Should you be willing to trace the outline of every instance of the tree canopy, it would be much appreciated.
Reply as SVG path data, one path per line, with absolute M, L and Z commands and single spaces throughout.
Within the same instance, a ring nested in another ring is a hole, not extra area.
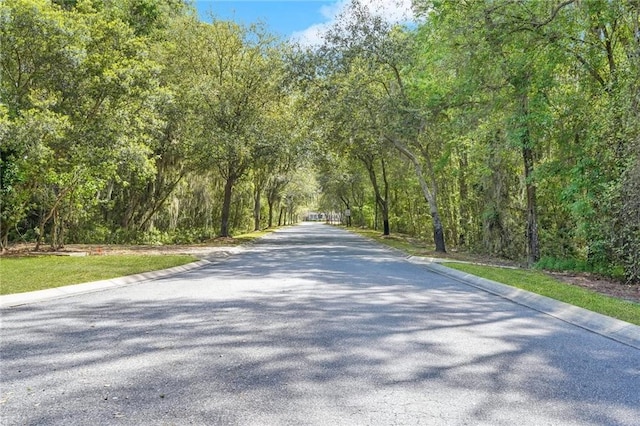
M 4 0 L 0 5 L 0 239 L 2 250 L 20 240 L 60 248 L 67 242 L 189 243 L 299 220 L 305 208 L 340 214 L 347 224 L 413 235 L 432 243 L 435 251 L 462 250 L 508 258 L 532 265 L 571 264 L 633 282 L 640 281 L 640 3 L 626 0 L 491 1 L 413 0 L 418 20 L 409 26 L 390 24 L 360 1 L 353 0 L 319 47 L 302 47 L 274 37 L 260 25 L 245 26 L 213 17 L 209 23 L 198 19 L 193 8 L 178 0 L 76 1 Z

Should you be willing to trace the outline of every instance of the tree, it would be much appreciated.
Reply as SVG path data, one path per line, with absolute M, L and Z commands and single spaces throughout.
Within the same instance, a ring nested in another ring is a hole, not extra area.
M 526 252 L 530 265 L 540 258 L 538 222 L 538 204 L 535 166 L 538 161 L 541 142 L 545 137 L 544 121 L 548 111 L 548 95 L 554 84 L 554 72 L 563 56 L 558 53 L 558 46 L 553 43 L 556 20 L 561 12 L 574 2 L 569 1 L 556 4 L 546 3 L 527 4 L 512 2 L 499 2 L 489 5 L 475 3 L 462 6 L 445 1 L 429 13 L 430 23 L 443 26 L 442 36 L 452 33 L 459 35 L 447 44 L 453 53 L 453 46 L 459 49 L 461 59 L 468 67 L 465 75 L 477 84 L 478 89 L 491 91 L 494 97 L 493 103 L 497 114 L 507 113 L 504 117 L 505 136 L 521 153 L 525 191 L 526 217 Z M 468 76 L 472 69 L 479 77 Z M 448 42 L 440 38 L 444 44 Z
M 253 164 L 261 154 L 262 132 L 260 126 L 262 114 L 267 112 L 270 104 L 278 100 L 278 71 L 280 67 L 272 38 L 256 27 L 246 28 L 230 22 L 218 21 L 207 24 L 186 18 L 180 24 L 178 40 L 175 46 L 175 59 L 179 61 L 178 68 L 184 71 L 181 77 L 186 83 L 185 91 L 191 100 L 190 111 L 192 118 L 191 122 L 198 135 L 192 150 L 199 160 L 201 169 L 216 168 L 225 182 L 220 231 L 220 236 L 229 236 L 230 230 L 229 223 L 233 188 L 238 181 L 247 174 Z
M 321 161 L 317 166 L 318 183 L 322 192 L 320 204 L 326 205 L 331 207 L 322 210 L 329 211 L 350 211 L 351 216 L 346 217 L 346 225 L 351 226 L 353 217 L 360 226 L 365 226 L 365 219 L 363 211 L 366 195 L 366 182 L 369 176 L 365 176 L 365 170 L 361 167 L 362 163 L 349 161 L 349 157 L 329 154 L 325 161 Z
M 13 0 L 2 5 L 2 53 L 2 102 L 7 105 L 8 119 L 14 128 L 27 120 L 32 134 L 8 131 L 9 145 L 18 146 L 35 160 L 36 164 L 20 160 L 13 164 L 22 167 L 37 167 L 37 171 L 20 173 L 23 177 L 28 175 L 32 198 L 39 210 L 37 233 L 38 246 L 48 226 L 52 246 L 57 249 L 63 245 L 65 232 L 69 225 L 80 221 L 85 211 L 96 204 L 96 195 L 118 171 L 118 166 L 125 157 L 129 168 L 143 174 L 151 170 L 146 142 L 152 127 L 154 111 L 148 99 L 155 86 L 155 65 L 145 54 L 145 43 L 134 36 L 126 24 L 111 17 L 108 10 L 94 10 L 84 3 L 80 9 L 64 10 L 48 2 Z M 5 159 L 16 159 L 15 155 L 4 155 Z
M 318 146 L 317 153 L 320 158 L 328 156 L 327 152 L 354 159 L 364 167 L 373 191 L 375 203 L 381 214 L 384 235 L 390 235 L 389 208 L 389 183 L 386 165 L 389 148 L 380 134 L 378 111 L 380 86 L 371 85 L 371 79 L 366 72 L 366 68 L 357 58 L 353 61 L 330 68 L 331 73 L 321 76 L 316 84 L 307 88 L 308 106 L 314 110 L 314 121 L 322 123 L 320 140 L 324 141 Z M 332 61 L 331 56 L 337 52 L 330 51 L 328 56 L 321 59 Z
M 274 208 L 282 198 L 282 194 L 286 187 L 292 183 L 293 176 L 297 169 L 305 166 L 307 153 L 308 131 L 309 122 L 306 118 L 300 104 L 302 100 L 296 88 L 286 87 L 284 82 L 286 74 L 283 67 L 280 86 L 282 91 L 278 97 L 265 112 L 261 121 L 261 138 L 256 151 L 255 161 L 252 169 L 254 178 L 254 229 L 258 229 L 261 222 L 261 210 L 262 196 L 266 195 L 268 209 L 267 226 L 272 228 Z
M 365 6 L 354 0 L 349 8 L 350 16 L 343 16 L 334 29 L 329 33 L 324 46 L 324 55 L 333 56 L 332 61 L 350 72 L 356 69 L 362 70 L 361 76 L 374 92 L 377 99 L 369 105 L 376 105 L 369 112 L 377 111 L 383 113 L 371 119 L 372 123 L 378 122 L 377 134 L 388 142 L 412 163 L 422 191 L 431 213 L 436 251 L 445 252 L 444 228 L 440 217 L 437 200 L 436 180 L 425 177 L 421 160 L 405 140 L 420 147 L 419 138 L 427 124 L 420 114 L 419 109 L 406 94 L 403 69 L 408 66 L 411 52 L 411 37 L 407 31 L 388 25 L 381 17 L 374 16 Z M 421 153 L 424 157 L 429 155 L 427 150 L 422 149 Z M 429 158 L 425 158 L 428 168 L 430 163 Z M 361 93 L 366 91 L 361 83 Z M 389 209 L 385 206 L 382 213 Z

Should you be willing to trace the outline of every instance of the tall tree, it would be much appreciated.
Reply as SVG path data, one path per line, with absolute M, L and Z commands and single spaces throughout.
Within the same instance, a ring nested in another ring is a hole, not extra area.
M 468 67 L 466 75 L 472 70 L 481 78 L 470 76 L 471 81 L 476 81 L 478 89 L 491 91 L 494 97 L 492 101 L 495 114 L 504 114 L 504 129 L 506 138 L 521 152 L 526 211 L 526 252 L 530 265 L 540 258 L 537 185 L 535 168 L 539 158 L 541 142 L 545 137 L 544 117 L 548 112 L 548 94 L 553 87 L 555 70 L 561 59 L 553 39 L 557 28 L 556 21 L 563 10 L 571 5 L 573 1 L 528 4 L 517 2 L 500 1 L 491 4 L 473 3 L 461 5 L 450 2 L 439 3 L 436 8 L 429 8 L 429 24 L 446 27 L 442 34 L 457 34 L 452 41 L 441 39 L 455 56 L 454 46 L 459 49 L 457 54 Z M 430 7 L 436 5 L 428 1 Z
M 361 81 L 361 88 L 365 82 L 377 97 L 375 108 L 368 111 L 376 111 L 378 117 L 371 122 L 378 123 L 377 134 L 388 142 L 412 163 L 423 194 L 430 210 L 433 227 L 433 236 L 437 252 L 445 252 L 444 228 L 438 208 L 436 181 L 425 175 L 422 156 L 429 156 L 428 151 L 420 148 L 419 138 L 427 124 L 419 112 L 419 108 L 406 93 L 404 69 L 410 65 L 411 51 L 411 37 L 407 31 L 387 24 L 381 17 L 375 15 L 364 5 L 355 0 L 349 6 L 349 14 L 341 17 L 335 27 L 329 33 L 323 47 L 325 55 L 334 57 L 333 62 L 347 70 L 361 69 L 366 76 Z M 430 169 L 430 159 L 426 157 L 426 166 Z M 432 169 L 428 175 L 433 176 Z
M 37 164 L 18 160 L 18 165 L 38 168 L 36 173 L 29 173 L 32 198 L 39 210 L 38 245 L 48 227 L 52 246 L 58 248 L 63 245 L 65 232 L 69 225 L 78 222 L 97 202 L 96 193 L 118 174 L 118 164 L 126 163 L 130 169 L 142 174 L 148 173 L 152 168 L 149 157 L 149 135 L 154 129 L 155 112 L 150 97 L 156 86 L 155 63 L 148 58 L 145 41 L 136 37 L 128 26 L 105 9 L 76 9 L 64 10 L 48 2 L 33 0 L 13 0 L 2 4 L 2 53 L 2 102 L 7 104 L 9 121 L 15 126 L 25 120 L 31 121 L 35 132 L 23 139 L 16 133 L 9 132 L 9 145 L 20 144 L 19 139 L 26 142 L 27 158 L 31 155 Z M 38 128 L 45 132 L 38 136 Z
M 201 169 L 216 168 L 225 182 L 221 216 L 220 235 L 225 237 L 230 235 L 230 216 L 233 188 L 239 180 L 247 174 L 258 155 L 262 153 L 260 146 L 262 142 L 260 125 L 261 114 L 266 113 L 270 104 L 278 100 L 278 58 L 274 50 L 273 38 L 256 27 L 246 28 L 232 22 L 214 21 L 210 24 L 199 22 L 192 19 L 186 19 L 179 23 L 179 37 L 175 46 L 175 59 L 184 73 L 182 77 L 188 86 L 184 88 L 190 99 L 193 129 L 198 135 L 193 151 L 199 160 Z

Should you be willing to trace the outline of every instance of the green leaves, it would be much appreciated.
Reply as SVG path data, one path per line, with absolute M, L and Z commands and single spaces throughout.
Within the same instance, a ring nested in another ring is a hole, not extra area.
M 6 105 L 4 122 L 10 130 L 3 134 L 3 152 L 11 151 L 14 155 L 4 155 L 24 178 L 22 191 L 29 192 L 42 211 L 38 226 L 42 231 L 50 219 L 63 215 L 59 224 L 71 217 L 73 211 L 95 204 L 96 193 L 116 177 L 118 163 L 126 158 L 130 170 L 136 169 L 148 177 L 150 150 L 145 146 L 153 129 L 149 125 L 155 114 L 149 95 L 157 88 L 154 74 L 157 66 L 145 56 L 146 45 L 134 36 L 130 28 L 120 20 L 111 18 L 108 10 L 96 11 L 86 7 L 64 10 L 48 2 L 33 0 L 11 0 L 2 4 L 1 14 L 4 24 L 0 33 L 3 77 L 1 84 L 2 102 Z M 29 198 L 16 196 L 3 204 L 3 210 L 27 213 Z M 23 218 L 13 213 L 13 219 L 2 224 L 5 232 Z
M 358 2 L 353 2 L 351 19 L 343 16 L 320 48 L 303 52 L 279 43 L 259 26 L 245 26 L 223 21 L 201 22 L 178 0 L 125 0 L 121 2 L 6 0 L 0 3 L 0 233 L 2 245 L 37 228 L 41 238 L 60 246 L 66 237 L 90 236 L 94 228 L 113 238 L 186 227 L 210 236 L 213 222 L 221 222 L 221 234 L 247 226 L 260 227 L 261 197 L 267 198 L 272 223 L 274 208 L 289 216 L 316 191 L 312 172 L 294 173 L 307 162 L 316 164 L 324 194 L 320 199 L 328 209 L 353 204 L 353 219 L 364 225 L 384 216 L 391 226 L 424 235 L 428 224 L 434 225 L 434 239 L 488 253 L 520 258 L 536 251 L 535 230 L 540 229 L 538 248 L 544 256 L 575 256 L 625 267 L 629 279 L 637 279 L 639 222 L 635 200 L 640 199 L 636 172 L 639 155 L 640 56 L 636 37 L 640 8 L 635 3 L 602 1 L 512 2 L 416 1 L 424 19 L 413 29 L 389 25 Z
M 472 179 L 464 184 L 479 189 L 477 195 L 486 200 L 488 215 L 482 215 L 477 207 L 461 198 L 458 203 L 486 225 L 495 225 L 495 218 L 501 218 L 500 224 L 524 222 L 523 204 L 532 202 L 530 189 L 537 189 L 536 205 L 542 230 L 540 243 L 542 251 L 554 256 L 585 254 L 589 259 L 619 264 L 630 252 L 628 242 L 636 240 L 631 229 L 621 226 L 620 215 L 635 197 L 621 194 L 621 177 L 636 160 L 639 153 L 632 148 L 638 138 L 638 55 L 629 53 L 638 49 L 630 36 L 638 27 L 639 8 L 629 3 L 600 1 L 578 2 L 481 2 L 427 1 L 417 4 L 427 18 L 417 34 L 416 66 L 407 92 L 429 105 L 441 105 L 440 110 L 450 121 L 430 121 L 441 133 L 449 131 L 455 153 L 465 153 L 474 172 L 457 174 Z M 490 246 L 501 236 L 484 232 L 475 238 Z M 464 134 L 469 143 L 461 150 L 456 139 L 464 140 Z M 524 162 L 518 164 L 517 150 L 522 152 Z M 496 147 L 487 153 L 486 142 Z

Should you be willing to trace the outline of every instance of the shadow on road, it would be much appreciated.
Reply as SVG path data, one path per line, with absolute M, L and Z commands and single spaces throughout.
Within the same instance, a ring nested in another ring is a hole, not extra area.
M 551 319 L 543 315 L 422 270 L 365 239 L 315 226 L 303 233 L 278 233 L 255 244 L 250 250 L 224 263 L 138 286 L 158 291 L 159 299 L 124 296 L 117 292 L 104 299 L 83 298 L 11 309 L 3 314 L 1 411 L 19 424 L 86 424 L 87 418 L 96 423 L 151 424 L 157 421 L 167 424 L 256 424 L 265 420 L 274 424 L 365 423 L 397 421 L 401 424 L 510 424 L 513 415 L 525 415 L 520 424 L 539 424 L 540 418 L 556 424 L 632 424 L 630 419 L 640 419 L 640 356 L 638 351 Z M 179 286 L 192 286 L 195 292 L 180 293 Z

